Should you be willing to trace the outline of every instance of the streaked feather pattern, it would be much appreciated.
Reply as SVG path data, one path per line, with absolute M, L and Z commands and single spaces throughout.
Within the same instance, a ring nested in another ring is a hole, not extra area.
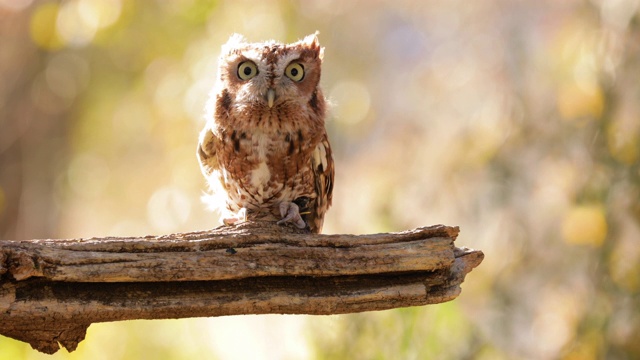
M 319 85 L 323 50 L 318 44 L 317 33 L 293 44 L 282 44 L 272 41 L 261 43 L 246 43 L 241 36 L 235 35 L 223 47 L 219 62 L 218 79 L 207 108 L 207 122 L 200 135 L 197 153 L 201 169 L 212 192 L 212 206 L 221 209 L 225 224 L 245 219 L 279 219 L 285 216 L 281 204 L 289 204 L 285 208 L 299 217 L 288 220 L 298 226 L 305 225 L 313 232 L 321 232 L 325 213 L 331 205 L 334 175 L 332 152 L 324 125 L 326 102 Z

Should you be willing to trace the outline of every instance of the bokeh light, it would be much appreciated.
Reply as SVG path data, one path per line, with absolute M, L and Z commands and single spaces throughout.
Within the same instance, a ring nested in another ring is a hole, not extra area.
M 59 5 L 55 3 L 49 2 L 43 4 L 36 9 L 31 16 L 30 29 L 32 40 L 39 46 L 43 48 L 52 50 L 61 48 L 63 45 L 63 41 L 59 36 L 56 30 L 56 23 L 59 12 Z
M 149 221 L 156 231 L 165 233 L 178 231 L 188 219 L 190 214 L 191 205 L 191 201 L 184 192 L 176 188 L 167 187 L 161 188 L 155 192 L 149 200 L 147 207 Z
M 364 120 L 370 109 L 370 96 L 366 87 L 362 84 L 355 81 L 347 81 L 336 84 L 331 90 L 329 97 L 335 105 L 333 109 L 333 116 L 338 122 L 347 126 L 353 126 L 357 125 Z
M 563 235 L 566 242 L 573 244 L 583 244 L 597 246 L 601 245 L 606 237 L 608 228 L 607 227 L 606 217 L 602 206 L 594 205 L 582 205 L 570 209 L 563 222 Z

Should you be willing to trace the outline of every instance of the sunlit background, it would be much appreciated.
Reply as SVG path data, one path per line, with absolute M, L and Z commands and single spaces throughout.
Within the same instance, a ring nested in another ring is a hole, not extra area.
M 466 278 L 461 296 L 453 302 L 431 306 L 339 316 L 253 316 L 93 324 L 76 352 L 45 356 L 12 339 L 0 337 L 1 359 L 248 359 L 640 359 L 640 0 L 565 0 L 329 1 L 79 0 L 57 1 L 0 0 L 0 239 L 59 238 L 159 234 L 217 227 L 218 214 L 209 213 L 199 200 L 205 187 L 195 156 L 197 133 L 204 124 L 203 108 L 214 79 L 220 47 L 234 31 L 254 41 L 273 39 L 290 42 L 318 30 L 321 44 L 326 47 L 322 84 L 333 105 L 327 124 L 336 160 L 334 204 L 325 223 L 326 233 L 367 233 L 399 230 L 440 223 L 462 227 L 457 245 L 483 249 L 486 261 Z

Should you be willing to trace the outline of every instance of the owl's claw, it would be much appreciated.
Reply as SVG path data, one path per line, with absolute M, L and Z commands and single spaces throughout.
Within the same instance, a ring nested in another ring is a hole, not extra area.
M 289 222 L 293 223 L 296 227 L 302 229 L 307 226 L 300 214 L 298 205 L 292 202 L 282 202 L 279 206 L 280 213 L 283 218 L 276 223 L 279 225 Z
M 246 208 L 242 208 L 240 210 L 237 214 L 227 217 L 222 216 L 222 223 L 228 226 L 247 221 L 247 210 Z

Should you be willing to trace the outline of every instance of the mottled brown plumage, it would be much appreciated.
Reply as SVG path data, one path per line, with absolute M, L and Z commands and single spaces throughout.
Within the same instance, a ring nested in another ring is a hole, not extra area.
M 248 43 L 239 35 L 233 35 L 223 47 L 219 62 L 218 81 L 209 101 L 206 126 L 200 134 L 197 153 L 202 171 L 213 193 L 210 199 L 211 206 L 223 210 L 223 223 L 230 224 L 247 219 L 280 219 L 279 223 L 289 222 L 301 228 L 306 227 L 317 233 L 321 231 L 325 213 L 331 204 L 334 173 L 332 154 L 324 125 L 326 108 L 325 99 L 319 86 L 323 51 L 315 34 L 293 44 L 282 44 L 274 42 Z

